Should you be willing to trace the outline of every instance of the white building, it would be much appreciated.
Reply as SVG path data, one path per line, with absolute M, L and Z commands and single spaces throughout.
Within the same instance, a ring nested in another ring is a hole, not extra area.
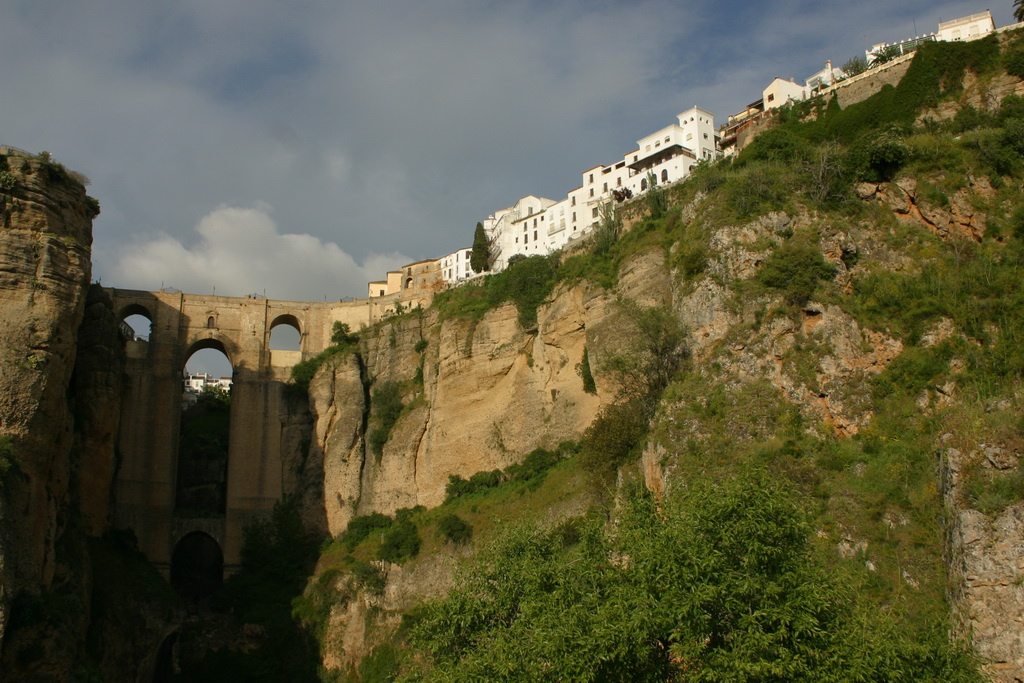
M 471 266 L 472 248 L 465 248 L 452 253 L 439 259 L 439 264 L 441 271 L 441 275 L 445 284 L 449 286 L 462 282 L 476 275 Z
M 939 23 L 936 38 L 941 41 L 954 41 L 969 40 L 983 36 L 995 30 L 995 25 L 990 11 L 986 10 L 983 12 L 977 13 L 961 18 Z
M 765 110 L 781 107 L 793 102 L 807 99 L 808 87 L 797 83 L 792 79 L 787 80 L 777 76 L 763 91 L 763 105 Z
M 491 269 L 496 272 L 503 270 L 513 255 L 544 255 L 560 249 L 570 242 L 588 233 L 599 221 L 601 204 L 613 200 L 613 193 L 627 191 L 632 196 L 638 196 L 649 189 L 648 174 L 653 174 L 658 184 L 669 184 L 685 178 L 699 161 L 716 159 L 720 156 L 713 115 L 697 106 L 677 115 L 676 122 L 637 141 L 637 147 L 612 164 L 596 166 L 582 172 L 580 186 L 570 191 L 565 198 L 559 201 L 532 196 L 523 197 L 513 206 L 497 212 L 482 222 L 490 244 Z
M 847 78 L 847 74 L 842 69 L 834 67 L 830 60 L 826 60 L 824 68 L 807 78 L 806 83 L 808 92 L 812 95 L 823 89 L 830 87 L 840 80 Z

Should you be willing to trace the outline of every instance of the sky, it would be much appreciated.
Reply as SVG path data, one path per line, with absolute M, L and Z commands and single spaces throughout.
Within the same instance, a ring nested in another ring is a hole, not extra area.
M 365 296 L 366 283 L 405 263 L 442 256 L 471 244 L 474 224 L 529 193 L 558 200 L 579 184 L 582 170 L 622 159 L 638 139 L 676 121 L 674 116 L 695 104 L 714 113 L 719 124 L 754 100 L 775 76 L 804 80 L 830 60 L 838 66 L 871 45 L 935 31 L 939 22 L 987 9 L 983 2 L 777 0 L 721 2 L 666 0 L 415 0 L 356 2 L 333 0 L 162 0 L 0 0 L 0 142 L 34 152 L 49 151 L 62 164 L 86 175 L 103 211 L 94 223 L 93 278 L 106 286 L 240 296 L 256 292 L 275 299 L 320 301 Z M 1012 0 L 989 4 L 998 27 L 1011 22 Z

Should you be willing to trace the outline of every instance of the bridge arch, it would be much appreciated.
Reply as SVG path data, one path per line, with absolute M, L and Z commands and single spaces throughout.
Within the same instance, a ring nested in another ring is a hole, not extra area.
M 285 313 L 276 316 L 268 327 L 267 348 L 273 351 L 301 351 L 303 346 L 303 331 L 302 324 L 296 316 L 290 313 Z
M 140 341 L 145 342 L 149 340 L 153 333 L 155 322 L 153 312 L 145 306 L 137 302 L 126 305 L 122 308 L 117 317 L 121 327 L 121 333 L 127 341 Z
M 180 361 L 181 368 L 184 369 L 187 362 L 196 352 L 207 349 L 212 349 L 220 352 L 224 354 L 233 369 L 236 367 L 236 360 L 239 354 L 239 350 L 233 340 L 226 338 L 219 334 L 214 333 L 210 331 L 207 336 L 203 336 L 193 335 L 193 339 L 188 340 L 188 346 Z
M 222 585 L 224 570 L 224 556 L 220 544 L 210 535 L 202 531 L 192 531 L 178 540 L 173 549 L 171 559 L 171 585 L 188 602 L 196 603 L 214 593 Z

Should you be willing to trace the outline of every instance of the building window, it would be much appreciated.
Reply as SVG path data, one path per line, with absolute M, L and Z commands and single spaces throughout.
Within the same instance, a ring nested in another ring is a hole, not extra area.
M 572 221 L 575 223 L 577 219 L 576 216 L 576 212 L 573 212 L 572 215 Z
M 589 178 L 589 182 L 592 183 L 594 182 L 594 174 L 590 174 Z
M 535 229 L 533 236 L 534 240 L 537 241 L 538 237 L 538 233 Z
M 598 207 L 597 209 L 596 207 L 592 209 L 592 216 L 593 218 L 597 218 L 598 216 Z
M 770 102 L 774 101 L 775 97 L 774 94 L 769 94 L 767 100 L 769 102 Z
M 207 328 L 214 328 L 215 326 L 215 318 L 211 315 L 208 319 L 207 324 Z
M 661 181 L 664 182 L 668 182 L 668 173 L 667 169 L 663 169 L 661 175 Z
M 646 178 L 645 178 L 641 180 L 641 192 L 643 192 L 647 190 L 647 182 Z
M 594 191 L 592 187 L 589 191 L 589 196 L 592 197 L 594 196 Z
M 575 206 L 576 204 L 576 198 L 574 195 L 571 199 L 571 206 Z
M 608 185 L 606 181 L 603 185 L 603 191 L 606 192 L 608 191 Z

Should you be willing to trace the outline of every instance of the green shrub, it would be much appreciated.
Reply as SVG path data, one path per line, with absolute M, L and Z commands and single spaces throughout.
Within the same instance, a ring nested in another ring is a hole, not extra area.
M 649 412 L 645 410 L 639 401 L 627 401 L 606 405 L 583 434 L 581 452 L 581 466 L 599 480 L 609 477 L 621 466 L 630 460 L 639 456 L 648 428 Z
M 1003 472 L 988 470 L 977 470 L 971 473 L 967 480 L 965 488 L 965 496 L 971 507 L 986 514 L 994 514 L 1008 506 L 1024 499 L 1024 475 L 1019 466 L 1013 472 Z
M 393 521 L 391 517 L 380 513 L 371 513 L 371 514 L 354 517 L 349 522 L 343 536 L 343 544 L 350 552 L 375 531 L 382 531 L 390 528 Z
M 820 250 L 816 245 L 797 239 L 790 239 L 775 249 L 765 261 L 757 276 L 757 280 L 766 287 L 777 290 L 783 293 L 788 303 L 798 306 L 807 303 L 817 288 L 819 283 L 830 279 L 835 276 L 835 268 L 826 262 Z
M 581 362 L 576 367 L 577 372 L 582 379 L 583 389 L 586 393 L 597 394 L 596 384 L 591 369 L 588 352 L 585 346 Z
M 372 450 L 379 460 L 382 455 L 384 446 L 390 436 L 391 431 L 398 420 L 404 407 L 400 383 L 393 381 L 385 381 L 373 390 L 372 405 L 376 420 L 376 427 L 370 432 L 368 440 Z
M 383 643 L 373 648 L 370 653 L 361 660 L 358 667 L 359 680 L 371 683 L 389 683 L 395 680 L 399 671 L 401 651 L 389 643 Z
M 398 520 L 388 529 L 384 533 L 377 555 L 378 559 L 393 563 L 400 563 L 417 555 L 420 549 L 421 541 L 417 527 L 409 518 Z
M 376 566 L 370 563 L 349 557 L 348 568 L 356 584 L 372 594 L 377 595 L 381 595 L 386 585 L 386 578 L 383 572 Z
M 471 539 L 473 530 L 471 525 L 453 513 L 449 513 L 441 518 L 438 523 L 437 531 L 439 536 L 457 545 L 462 545 L 466 543 Z

